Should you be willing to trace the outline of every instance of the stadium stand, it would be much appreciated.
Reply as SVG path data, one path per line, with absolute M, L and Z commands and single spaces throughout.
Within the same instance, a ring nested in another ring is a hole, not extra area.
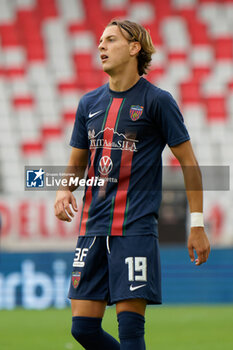
M 77 105 L 82 94 L 107 82 L 107 76 L 102 71 L 96 46 L 105 26 L 112 17 L 126 17 L 139 22 L 149 29 L 157 50 L 148 79 L 153 83 L 170 91 L 177 100 L 184 114 L 185 121 L 189 129 L 194 147 L 200 164 L 205 165 L 231 165 L 233 161 L 232 143 L 233 119 L 233 39 L 232 35 L 233 11 L 233 0 L 147 0 L 10 0 L 0 0 L 0 113 L 1 117 L 0 138 L 0 175 L 2 192 L 11 193 L 21 188 L 24 181 L 23 166 L 37 164 L 66 164 L 68 144 Z M 167 149 L 164 154 L 164 164 L 174 164 L 174 159 Z M 232 201 L 232 192 L 228 191 L 222 194 L 228 202 Z

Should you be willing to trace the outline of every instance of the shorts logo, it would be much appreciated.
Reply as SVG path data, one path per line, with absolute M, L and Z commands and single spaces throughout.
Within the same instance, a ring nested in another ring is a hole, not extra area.
M 145 286 L 147 285 L 145 284 L 137 286 L 133 286 L 131 283 L 130 287 L 130 291 L 134 291 Z
M 78 287 L 80 280 L 81 276 L 81 272 L 73 272 L 72 275 L 72 284 L 75 289 Z
M 44 186 L 44 176 L 45 172 L 44 172 L 41 167 L 39 170 L 27 170 L 26 173 L 26 187 L 31 188 L 45 187 Z
M 131 117 L 132 121 L 135 121 L 139 119 L 143 112 L 144 107 L 142 106 L 136 105 L 132 105 L 130 109 L 130 119 Z
M 98 169 L 101 174 L 105 176 L 109 174 L 111 171 L 113 167 L 113 163 L 110 157 L 106 156 L 103 156 L 100 160 Z

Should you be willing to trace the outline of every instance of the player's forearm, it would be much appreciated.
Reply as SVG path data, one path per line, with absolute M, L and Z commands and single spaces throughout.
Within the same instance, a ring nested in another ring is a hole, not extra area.
M 202 177 L 201 172 L 199 166 L 192 148 L 191 141 L 187 141 L 183 143 L 171 148 L 174 155 L 178 160 L 182 168 L 183 172 L 186 191 L 190 209 L 190 212 L 203 212 L 203 198 Z
M 185 185 L 186 189 L 187 197 L 189 204 L 190 212 L 203 212 L 203 196 L 202 177 L 201 172 L 198 164 L 196 163 L 197 164 L 187 166 L 183 165 L 182 167 L 184 178 Z
M 68 184 L 64 187 L 60 188 L 60 190 L 68 190 L 72 192 L 78 188 L 79 186 L 79 181 L 84 178 L 85 172 L 87 166 L 88 158 L 88 150 L 87 150 L 72 148 L 71 154 L 69 160 L 67 168 L 63 177 L 66 181 L 63 181 Z
M 59 190 L 67 190 L 71 192 L 75 191 L 79 186 L 80 182 L 80 180 L 84 179 L 85 171 L 86 167 L 82 166 L 80 166 L 68 165 L 66 169 L 62 178 L 61 184 L 59 188 Z

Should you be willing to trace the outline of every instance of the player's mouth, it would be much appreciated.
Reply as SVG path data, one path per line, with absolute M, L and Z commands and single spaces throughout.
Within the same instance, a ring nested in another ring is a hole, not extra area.
M 101 54 L 100 58 L 101 58 L 102 63 L 106 62 L 106 61 L 108 58 L 108 56 L 104 54 Z

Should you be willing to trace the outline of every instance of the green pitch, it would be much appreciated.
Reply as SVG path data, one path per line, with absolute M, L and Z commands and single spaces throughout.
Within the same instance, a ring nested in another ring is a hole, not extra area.
M 147 350 L 233 350 L 233 305 L 227 305 L 225 306 L 168 306 L 150 307 L 147 310 L 146 337 Z M 17 309 L 12 311 L 0 311 L 0 350 L 49 350 L 82 349 L 73 339 L 70 333 L 70 327 L 71 321 L 69 309 L 61 310 L 57 310 L 51 309 L 43 311 L 26 311 L 21 309 Z M 117 337 L 117 326 L 114 308 L 109 308 L 106 312 L 103 324 L 106 331 Z

